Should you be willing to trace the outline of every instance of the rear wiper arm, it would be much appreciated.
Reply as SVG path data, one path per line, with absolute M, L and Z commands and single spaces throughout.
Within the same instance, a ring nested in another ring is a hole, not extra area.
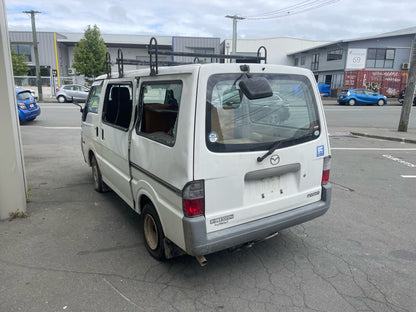
M 270 155 L 281 146 L 281 144 L 288 142 L 295 141 L 306 138 L 312 135 L 312 133 L 309 133 L 298 137 L 285 139 L 278 141 L 274 142 L 270 147 L 268 151 L 262 156 L 257 158 L 257 162 L 261 162 L 267 157 Z

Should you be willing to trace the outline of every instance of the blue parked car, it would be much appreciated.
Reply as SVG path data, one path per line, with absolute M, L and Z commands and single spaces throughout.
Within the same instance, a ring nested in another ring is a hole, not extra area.
M 41 111 L 39 106 L 37 105 L 36 100 L 33 96 L 30 90 L 20 88 L 16 88 L 16 96 L 18 112 L 20 122 L 30 121 L 35 119 L 40 113 Z
M 336 101 L 340 104 L 347 104 L 351 106 L 358 104 L 376 104 L 380 106 L 387 104 L 387 99 L 385 96 L 371 90 L 365 89 L 351 89 L 347 90 L 343 90 Z

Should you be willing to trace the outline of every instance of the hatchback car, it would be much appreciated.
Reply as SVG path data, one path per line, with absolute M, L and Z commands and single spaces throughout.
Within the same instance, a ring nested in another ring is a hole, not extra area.
M 351 106 L 358 104 L 376 104 L 380 106 L 387 104 L 387 99 L 385 96 L 371 90 L 365 89 L 350 89 L 346 90 L 343 90 L 336 101 L 340 104 L 347 104 Z
M 39 106 L 37 104 L 35 99 L 32 94 L 30 90 L 20 88 L 16 88 L 15 93 L 16 91 L 16 96 L 18 113 L 20 122 L 29 121 L 33 120 L 39 115 L 41 111 Z
M 78 101 L 76 102 L 85 102 L 88 96 L 89 90 L 87 87 L 80 85 L 75 84 L 71 84 L 69 85 L 64 85 L 60 87 L 56 90 L 56 99 L 61 103 Z

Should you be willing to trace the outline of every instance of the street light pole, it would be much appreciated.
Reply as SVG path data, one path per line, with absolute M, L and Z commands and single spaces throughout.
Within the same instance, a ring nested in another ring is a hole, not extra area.
M 232 44 L 232 55 L 234 55 L 236 54 L 237 38 L 237 20 L 243 20 L 246 18 L 239 16 L 235 15 L 231 16 L 232 15 L 227 15 L 224 17 L 233 19 L 233 27 Z
M 35 14 L 40 13 L 42 13 L 38 11 L 31 10 L 29 11 L 23 11 L 23 13 L 29 14 L 31 15 L 32 33 L 34 49 L 35 58 L 36 72 L 36 80 L 37 84 L 39 101 L 42 101 L 43 99 L 42 86 L 40 72 L 39 58 L 38 47 L 36 30 L 35 19 Z

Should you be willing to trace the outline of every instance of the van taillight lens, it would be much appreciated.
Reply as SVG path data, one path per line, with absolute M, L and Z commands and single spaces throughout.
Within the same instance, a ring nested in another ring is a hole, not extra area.
M 324 160 L 323 167 L 322 180 L 321 184 L 324 185 L 328 183 L 329 181 L 330 171 L 331 161 L 331 157 L 329 156 L 330 157 L 325 157 Z
M 182 192 L 183 204 L 183 209 L 185 217 L 193 217 L 197 216 L 204 215 L 205 211 L 205 207 L 204 184 L 203 180 L 198 181 L 193 181 L 186 184 Z

